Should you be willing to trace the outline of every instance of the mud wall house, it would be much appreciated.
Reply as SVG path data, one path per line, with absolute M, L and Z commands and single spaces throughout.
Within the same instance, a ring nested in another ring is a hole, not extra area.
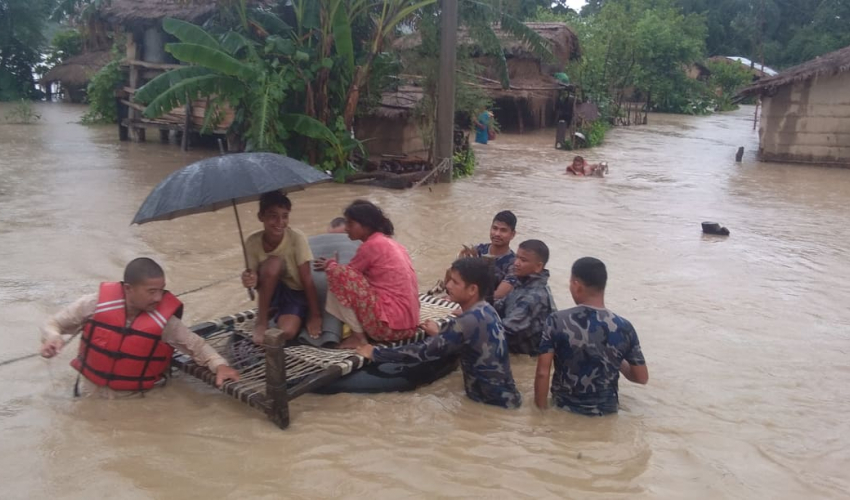
M 580 58 L 581 52 L 577 35 L 564 23 L 542 23 L 524 23 L 547 41 L 555 60 L 546 62 L 536 55 L 526 43 L 499 29 L 494 29 L 503 48 L 507 64 L 510 86 L 506 89 L 502 87 L 496 63 L 490 56 L 485 55 L 465 29 L 460 29 L 458 35 L 458 45 L 470 47 L 475 64 L 483 71 L 479 75 L 473 75 L 473 85 L 483 90 L 494 102 L 493 112 L 503 132 L 520 132 L 553 126 L 560 119 L 572 120 L 572 106 L 563 106 L 562 93 L 572 91 L 572 86 L 561 83 L 554 75 L 563 71 L 568 62 Z M 418 32 L 397 39 L 393 46 L 402 52 L 417 49 L 421 44 L 421 38 Z
M 822 164 L 850 167 L 850 46 L 786 70 L 774 76 L 762 79 L 741 92 L 742 96 L 760 96 L 763 105 L 759 131 L 759 158 L 763 161 L 796 162 Z
M 428 152 L 415 116 L 417 106 L 423 97 L 423 88 L 413 86 L 403 86 L 394 91 L 383 93 L 381 101 L 378 106 L 357 118 L 356 125 L 357 137 L 362 140 L 370 157 L 393 156 L 420 158 L 424 159 L 428 157 Z
M 205 97 L 195 100 L 185 107 L 177 108 L 154 120 L 141 116 L 145 106 L 134 101 L 136 90 L 163 72 L 179 67 L 179 62 L 173 59 L 165 50 L 165 44 L 174 41 L 163 31 L 162 22 L 165 18 L 170 17 L 198 24 L 202 23 L 213 15 L 218 8 L 217 2 L 189 2 L 178 0 L 112 0 L 101 7 L 101 15 L 116 31 L 123 32 L 126 38 L 126 54 L 123 64 L 127 72 L 126 84 L 116 94 L 119 113 L 119 135 L 122 140 L 145 141 L 147 130 L 159 131 L 160 139 L 166 139 L 171 132 L 182 136 L 185 149 L 189 133 L 202 129 L 208 101 Z M 226 109 L 213 131 L 217 134 L 225 134 L 234 117 L 234 110 Z
M 73 56 L 66 61 L 53 67 L 41 78 L 40 82 L 45 89 L 49 99 L 54 86 L 58 86 L 58 93 L 63 95 L 65 99 L 75 103 L 84 102 L 87 87 L 92 76 L 111 61 L 111 55 L 109 51 L 94 51 Z

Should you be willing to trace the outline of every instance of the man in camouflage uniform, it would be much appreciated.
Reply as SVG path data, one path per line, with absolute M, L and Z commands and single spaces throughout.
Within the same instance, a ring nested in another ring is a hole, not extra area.
M 545 266 L 549 258 L 549 248 L 540 240 L 526 240 L 519 245 L 513 267 L 517 282 L 513 289 L 505 298 L 496 302 L 495 306 L 502 319 L 510 352 L 536 356 L 546 320 L 557 309 L 548 285 L 549 273 Z
M 629 381 L 645 385 L 648 380 L 648 372 L 637 335 L 630 322 L 605 308 L 604 301 L 604 290 L 607 280 L 607 272 L 603 263 L 596 258 L 586 257 L 574 262 L 569 289 L 578 307 L 553 313 L 547 320 L 540 345 L 535 384 L 535 404 L 542 409 L 547 408 L 550 370 L 553 359 L 555 365 L 551 391 L 556 406 L 582 415 L 599 416 L 618 412 L 618 380 L 621 372 Z
M 440 327 L 430 320 L 422 326 L 430 337 L 423 342 L 390 348 L 375 347 L 370 345 L 358 347 L 358 353 L 377 362 L 422 362 L 435 360 L 459 352 L 466 394 L 472 400 L 483 403 L 508 408 L 518 408 L 521 404 L 521 395 L 517 389 L 511 372 L 509 356 L 503 326 L 495 309 L 482 299 L 482 291 L 486 295 L 490 282 L 488 263 L 480 258 L 463 258 L 454 263 L 447 287 L 450 297 L 461 305 L 464 313 Z
M 493 219 L 490 230 L 490 243 L 481 243 L 474 247 L 479 257 L 487 257 L 493 259 L 495 268 L 495 281 L 493 285 L 495 300 L 503 299 L 516 284 L 517 279 L 513 271 L 515 256 L 514 251 L 510 249 L 510 243 L 516 234 L 516 217 L 511 211 L 500 211 Z

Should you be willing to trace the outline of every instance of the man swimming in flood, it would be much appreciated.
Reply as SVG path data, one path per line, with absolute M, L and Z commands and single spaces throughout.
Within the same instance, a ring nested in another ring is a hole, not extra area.
M 581 156 L 575 156 L 571 164 L 567 166 L 565 173 L 569 175 L 570 174 L 578 176 L 585 176 L 604 177 L 604 175 L 608 173 L 608 166 L 605 162 L 594 164 L 590 164 Z

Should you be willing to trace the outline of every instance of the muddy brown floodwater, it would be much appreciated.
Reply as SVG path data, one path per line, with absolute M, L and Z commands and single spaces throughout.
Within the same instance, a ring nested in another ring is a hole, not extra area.
M 72 397 L 74 341 L 56 360 L 36 358 L 0 367 L 0 497 L 7 499 L 53 498 L 523 498 L 847 498 L 850 491 L 850 333 L 847 201 L 850 196 L 850 170 L 758 163 L 750 109 L 707 117 L 653 115 L 649 126 L 612 130 L 604 146 L 584 153 L 591 160 L 607 160 L 612 171 L 606 180 L 568 178 L 562 173 L 572 154 L 553 149 L 553 132 L 504 137 L 477 149 L 480 165 L 473 179 L 405 192 L 326 184 L 293 194 L 293 225 L 315 235 L 354 197 L 368 197 L 387 209 L 413 258 L 423 289 L 435 281 L 462 243 L 486 241 L 491 215 L 503 208 L 519 215 L 518 239 L 540 238 L 550 245 L 552 285 L 559 307 L 569 306 L 568 275 L 573 259 L 595 255 L 609 265 L 608 305 L 636 325 L 652 375 L 646 388 L 622 382 L 620 414 L 610 418 L 587 418 L 558 411 L 538 412 L 532 405 L 533 360 L 513 357 L 513 371 L 526 402 L 519 411 L 505 411 L 466 400 L 459 372 L 412 394 L 304 396 L 291 403 L 292 428 L 281 432 L 260 414 L 184 376 L 138 400 L 76 400 Z M 0 361 L 37 351 L 38 326 L 46 315 L 106 280 L 119 279 L 126 260 L 149 254 L 165 265 L 170 289 L 181 292 L 232 275 L 231 281 L 185 297 L 190 322 L 220 316 L 249 306 L 237 279 L 241 257 L 230 210 L 136 227 L 128 224 L 149 190 L 168 173 L 213 151 L 180 152 L 174 145 L 119 143 L 115 128 L 76 125 L 83 109 L 72 105 L 37 105 L 43 119 L 35 125 L 0 124 L 0 305 L 6 326 L 0 330 Z M 727 239 L 701 236 L 700 221 L 717 220 L 732 230 Z M 239 207 L 250 231 L 259 228 L 253 204 Z M 735 150 L 746 146 L 744 162 L 734 163 Z

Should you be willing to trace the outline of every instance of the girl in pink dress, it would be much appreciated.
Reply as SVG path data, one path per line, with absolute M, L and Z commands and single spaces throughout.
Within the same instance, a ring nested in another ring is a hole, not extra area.
M 340 348 L 354 348 L 368 342 L 369 338 L 378 341 L 394 341 L 413 337 L 419 322 L 418 281 L 410 258 L 404 246 L 392 239 L 395 228 L 379 207 L 365 200 L 355 200 L 344 212 L 346 222 L 345 227 L 350 239 L 363 242 L 348 265 L 339 265 L 335 259 L 316 258 L 315 269 L 327 271 L 329 295 L 327 299 L 326 310 L 350 326 L 353 334 L 340 344 Z

